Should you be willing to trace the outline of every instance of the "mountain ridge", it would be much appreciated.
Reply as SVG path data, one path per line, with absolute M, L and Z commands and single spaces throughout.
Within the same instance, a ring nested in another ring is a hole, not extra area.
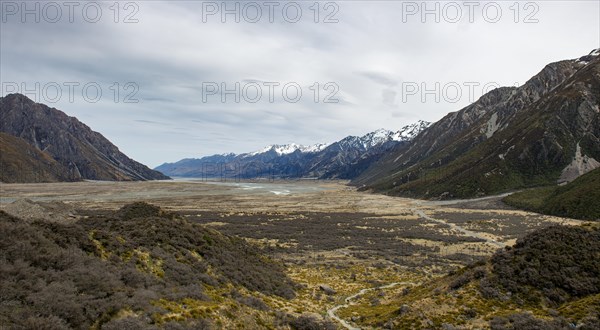
M 479 196 L 532 186 L 548 184 L 559 179 L 564 168 L 576 158 L 577 144 L 581 146 L 582 158 L 600 159 L 600 143 L 598 139 L 598 104 L 600 96 L 595 88 L 600 82 L 600 59 L 593 51 L 588 55 L 572 60 L 566 60 L 548 64 L 537 74 L 520 87 L 504 87 L 491 91 L 472 104 L 456 112 L 450 113 L 421 134 L 405 149 L 389 154 L 360 175 L 353 183 L 363 189 L 395 195 L 424 198 L 457 198 Z
M 168 177 L 143 165 L 131 159 L 124 154 L 113 144 L 101 134 L 92 130 L 89 126 L 57 109 L 33 101 L 21 94 L 10 94 L 0 98 L 0 131 L 23 140 L 36 149 L 50 156 L 69 171 L 66 176 L 72 180 L 99 180 L 118 181 L 168 179 Z
M 362 136 L 348 136 L 338 141 L 329 144 L 321 143 L 308 146 L 293 143 L 281 145 L 276 144 L 267 146 L 259 151 L 237 154 L 232 153 L 207 156 L 200 158 L 186 158 L 174 163 L 166 163 L 154 168 L 172 176 L 207 177 L 232 177 L 237 176 L 241 178 L 272 177 L 286 177 L 290 178 L 307 177 L 330 178 L 348 178 L 356 176 L 366 164 L 376 160 L 386 151 L 399 145 L 404 145 L 431 123 L 420 120 L 415 123 L 407 125 L 396 131 L 381 129 L 368 133 Z M 215 167 L 220 168 L 215 172 Z

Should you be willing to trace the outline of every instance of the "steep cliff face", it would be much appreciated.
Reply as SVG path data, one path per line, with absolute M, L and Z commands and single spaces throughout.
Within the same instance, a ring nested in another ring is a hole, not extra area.
M 483 195 L 527 186 L 552 183 L 558 180 L 568 181 L 594 168 L 600 156 L 598 109 L 600 95 L 600 58 L 591 54 L 576 60 L 569 60 L 550 64 L 520 88 L 500 88 L 490 92 L 471 105 L 457 112 L 449 114 L 416 137 L 408 147 L 389 154 L 362 174 L 354 183 L 364 188 L 392 194 L 431 198 L 460 197 Z
M 144 180 L 169 179 L 165 175 L 149 168 L 127 157 L 114 145 L 99 133 L 93 131 L 74 117 L 70 117 L 61 111 L 36 103 L 21 94 L 11 94 L 0 99 L 0 131 L 22 139 L 38 150 L 50 156 L 67 170 L 66 177 L 74 180 L 81 179 L 104 180 Z

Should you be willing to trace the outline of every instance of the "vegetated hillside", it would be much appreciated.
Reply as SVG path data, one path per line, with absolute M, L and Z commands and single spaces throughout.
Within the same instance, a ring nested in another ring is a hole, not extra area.
M 46 182 L 72 181 L 74 179 L 68 175 L 68 170 L 49 155 L 31 146 L 23 139 L 0 132 L 0 182 L 7 183 Z
M 189 222 L 182 218 L 145 203 L 133 203 L 115 212 L 80 211 L 86 216 L 78 220 L 24 220 L 0 211 L 0 322 L 3 329 L 152 329 L 157 328 L 178 329 L 208 329 L 212 325 L 219 327 L 238 327 L 245 324 L 250 327 L 259 327 L 259 323 L 295 322 L 296 319 L 282 312 L 273 311 L 261 298 L 278 297 L 285 299 L 294 297 L 295 284 L 286 277 L 281 266 L 262 255 L 261 250 L 239 238 L 234 238 Z
M 591 228 L 560 226 L 555 226 L 534 232 L 517 241 L 514 247 L 499 252 L 491 258 L 492 272 L 485 277 L 488 281 L 481 286 L 481 291 L 485 296 L 500 298 L 507 293 L 512 299 L 516 299 L 524 304 L 528 302 L 553 306 L 590 295 L 600 294 L 600 259 L 596 256 L 600 250 L 600 231 L 597 226 Z M 497 292 L 487 289 L 496 287 Z
M 119 149 L 99 133 L 93 131 L 74 117 L 70 117 L 61 111 L 33 101 L 21 94 L 10 94 L 0 98 L 0 131 L 21 138 L 37 149 L 49 155 L 67 169 L 65 176 L 72 179 L 111 180 L 145 180 L 168 179 L 168 177 L 141 164 L 129 158 L 118 150 Z
M 600 165 L 600 110 L 600 61 L 599 52 L 593 52 L 590 56 L 550 64 L 521 87 L 496 89 L 483 96 L 476 102 L 458 112 L 449 114 L 416 137 L 408 147 L 389 154 L 373 165 L 353 182 L 359 187 L 389 194 L 426 198 L 458 198 L 487 195 L 519 188 L 551 184 L 561 181 L 569 181 Z
M 431 123 L 423 121 L 419 121 L 413 124 L 405 126 L 397 131 L 392 131 L 380 129 L 361 136 L 350 136 L 330 144 L 319 144 L 311 146 L 303 146 L 295 144 L 281 145 L 270 145 L 259 151 L 237 155 L 233 154 L 214 155 L 196 159 L 184 159 L 174 163 L 165 163 L 155 169 L 172 176 L 188 177 L 249 179 L 254 178 L 301 178 L 305 177 L 327 179 L 350 179 L 354 178 L 364 171 L 368 166 L 395 148 L 400 148 L 405 145 Z
M 408 288 L 379 305 L 371 306 L 364 302 L 347 310 L 347 315 L 358 308 L 363 315 L 359 324 L 392 329 L 464 329 L 481 328 L 526 330 L 531 329 L 600 329 L 600 261 L 597 256 L 600 249 L 600 229 L 596 227 L 552 226 L 532 233 L 518 240 L 515 246 L 498 251 L 490 260 L 476 263 L 444 277 L 414 288 Z M 370 297 L 364 297 L 367 302 Z
M 555 186 L 536 188 L 516 193 L 504 198 L 504 202 L 513 206 L 540 213 L 572 218 L 591 220 L 600 220 L 600 168 L 592 171 L 579 177 L 575 180 L 563 186 Z

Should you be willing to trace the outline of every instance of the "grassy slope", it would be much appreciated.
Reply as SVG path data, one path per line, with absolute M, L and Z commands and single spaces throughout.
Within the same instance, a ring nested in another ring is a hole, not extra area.
M 541 213 L 566 217 L 589 220 L 600 220 L 600 169 L 596 169 L 578 178 L 572 182 L 564 186 L 556 186 L 536 188 L 513 194 L 503 199 L 506 203 L 519 208 Z
M 340 314 L 345 318 L 360 315 L 357 322 L 359 326 L 417 329 L 444 328 L 453 329 L 450 325 L 468 329 L 475 328 L 508 329 L 568 329 L 568 323 L 573 323 L 584 329 L 596 329 L 600 324 L 599 316 L 600 304 L 600 263 L 596 255 L 600 245 L 600 229 L 596 227 L 577 227 L 555 226 L 534 232 L 520 240 L 513 248 L 500 251 L 488 261 L 475 264 L 443 277 L 413 288 L 402 288 L 383 294 L 365 295 L 358 304 L 342 310 Z M 377 296 L 382 302 L 374 305 L 371 300 Z

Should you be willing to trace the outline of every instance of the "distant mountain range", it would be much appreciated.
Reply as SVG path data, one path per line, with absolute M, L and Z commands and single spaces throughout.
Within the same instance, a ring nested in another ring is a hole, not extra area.
M 248 179 L 253 178 L 311 178 L 334 179 L 350 179 L 355 177 L 386 153 L 395 148 L 409 143 L 416 135 L 429 126 L 429 122 L 419 121 L 396 131 L 380 129 L 362 136 L 349 136 L 339 141 L 329 144 L 318 144 L 306 146 L 296 144 L 276 145 L 270 145 L 258 151 L 236 155 L 232 153 L 204 157 L 197 159 L 184 159 L 174 163 L 165 163 L 155 169 L 171 176 L 187 177 Z
M 116 181 L 169 179 L 170 178 L 129 158 L 101 134 L 93 131 L 76 118 L 67 116 L 64 112 L 33 101 L 21 94 L 10 94 L 0 98 L 0 132 L 5 133 L 0 135 L 0 182 L 42 182 L 90 180 L 116 180 Z
M 504 87 L 491 91 L 472 104 L 457 112 L 450 113 L 417 136 L 411 143 L 392 150 L 356 178 L 353 184 L 367 190 L 394 195 L 422 198 L 458 198 L 488 195 L 528 187 L 570 182 L 579 176 L 600 166 L 600 50 L 594 50 L 590 54 L 574 60 L 566 60 L 550 64 L 520 87 Z

